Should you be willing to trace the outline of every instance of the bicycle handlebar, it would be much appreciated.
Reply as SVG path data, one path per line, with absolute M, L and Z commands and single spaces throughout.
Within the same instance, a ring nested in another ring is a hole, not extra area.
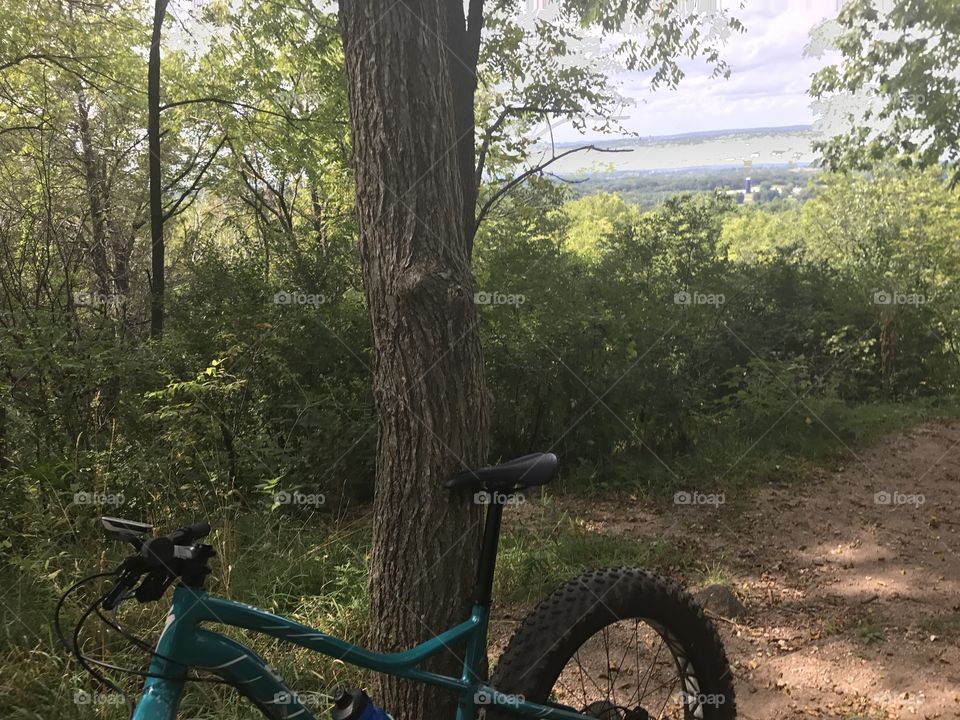
M 128 540 L 138 551 L 127 557 L 117 569 L 118 577 L 110 591 L 104 597 L 100 605 L 107 610 L 113 610 L 131 591 L 143 575 L 148 575 L 136 590 L 136 597 L 141 602 L 148 602 L 159 598 L 174 579 L 189 575 L 193 581 L 200 580 L 209 572 L 205 562 L 214 555 L 212 548 L 206 545 L 198 545 L 197 541 L 208 535 L 211 529 L 209 523 L 204 521 L 182 527 L 164 536 L 145 538 L 126 533 L 118 535 L 116 531 L 116 518 L 104 519 L 104 526 L 111 537 Z
M 190 544 L 204 537 L 210 533 L 211 527 L 208 522 L 202 521 L 191 525 L 180 528 L 167 535 L 166 538 L 176 545 L 181 544 Z

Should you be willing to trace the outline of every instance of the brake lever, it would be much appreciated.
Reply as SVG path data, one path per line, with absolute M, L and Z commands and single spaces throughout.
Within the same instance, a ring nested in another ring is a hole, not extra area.
M 110 611 L 114 610 L 133 588 L 141 576 L 141 572 L 135 568 L 137 556 L 130 556 L 121 565 L 119 571 L 119 576 L 110 590 L 101 602 L 101 606 L 106 610 Z
M 163 596 L 169 586 L 174 581 L 174 576 L 163 570 L 154 570 L 147 574 L 142 583 L 136 589 L 134 594 L 139 603 L 151 602 L 157 600 Z

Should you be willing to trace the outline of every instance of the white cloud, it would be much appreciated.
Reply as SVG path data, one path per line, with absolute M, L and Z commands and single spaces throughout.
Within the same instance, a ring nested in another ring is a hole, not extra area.
M 746 33 L 735 33 L 728 39 L 723 56 L 733 70 L 730 79 L 712 78 L 704 62 L 685 61 L 682 66 L 687 74 L 676 90 L 649 91 L 650 73 L 625 73 L 615 79 L 621 84 L 623 94 L 635 100 L 638 106 L 627 110 L 630 119 L 623 123 L 628 129 L 644 135 L 662 135 L 723 129 L 812 124 L 815 118 L 807 92 L 812 74 L 835 59 L 831 52 L 817 58 L 803 54 L 810 40 L 809 31 L 824 19 L 834 17 L 837 11 L 837 0 L 748 0 L 742 9 L 723 4 L 746 25 Z M 557 140 L 574 140 L 579 138 L 572 129 L 564 128 Z

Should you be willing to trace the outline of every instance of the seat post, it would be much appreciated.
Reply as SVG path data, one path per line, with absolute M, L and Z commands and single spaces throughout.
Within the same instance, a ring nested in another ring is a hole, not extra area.
M 487 607 L 491 604 L 494 575 L 501 524 L 503 506 L 500 501 L 502 494 L 498 492 L 490 492 L 486 495 L 489 499 L 486 512 L 485 527 L 482 542 L 473 600 L 475 604 Z

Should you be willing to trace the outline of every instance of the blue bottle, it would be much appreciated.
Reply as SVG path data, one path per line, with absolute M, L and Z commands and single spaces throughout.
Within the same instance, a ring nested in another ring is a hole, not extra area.
M 338 690 L 334 699 L 334 708 L 332 714 L 332 720 L 394 720 L 385 711 L 376 705 L 361 688 L 344 689 Z

